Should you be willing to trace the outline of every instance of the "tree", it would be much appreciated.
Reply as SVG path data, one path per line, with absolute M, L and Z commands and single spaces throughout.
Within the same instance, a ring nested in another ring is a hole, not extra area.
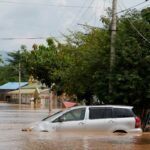
M 49 38 L 48 40 L 47 38 L 47 46 L 41 45 L 37 46 L 39 45 L 34 44 L 33 46 L 33 50 L 29 51 L 25 51 L 23 59 L 25 63 L 25 67 L 26 67 L 29 73 L 29 74 L 33 75 L 35 79 L 37 79 L 43 83 L 50 87 L 52 83 L 57 82 L 54 78 L 54 76 L 53 75 L 55 70 L 57 69 L 58 65 L 57 56 L 58 50 L 56 45 L 56 41 L 53 41 L 55 40 Z
M 2 54 L 1 56 L 0 54 L 0 64 L 3 64 Z
M 104 95 L 107 93 L 108 81 L 108 74 L 109 70 L 108 66 L 109 62 L 109 34 L 106 30 L 98 29 L 87 29 L 86 34 L 83 32 L 72 33 L 71 36 L 65 37 L 67 38 L 67 42 L 65 46 L 61 47 L 61 52 L 59 53 L 64 53 L 63 62 L 66 62 L 66 66 L 64 65 L 59 72 L 61 75 L 61 80 L 63 83 L 62 89 L 64 89 L 67 93 L 71 94 L 75 94 L 78 98 L 78 100 L 82 100 L 85 99 L 87 104 L 91 104 L 93 99 L 92 99 L 94 95 L 98 95 L 101 100 L 103 99 L 108 100 Z
M 149 65 L 150 61 L 150 53 L 149 48 L 150 44 L 148 41 L 150 38 L 150 24 L 148 23 L 146 18 L 142 15 L 144 11 L 140 12 L 133 10 L 133 11 L 126 14 L 119 19 L 118 26 L 118 31 L 116 44 L 117 54 L 116 69 L 114 73 L 114 85 L 116 92 L 115 90 L 114 99 L 114 103 L 120 104 L 124 104 L 138 106 L 150 107 L 149 105 L 150 99 L 149 101 L 150 81 L 149 75 L 150 73 Z
M 150 14 L 149 16 L 150 12 L 150 7 L 147 8 L 142 10 L 141 12 L 142 18 L 150 24 Z
M 69 94 L 76 95 L 79 101 L 80 100 L 86 99 L 87 104 L 91 104 L 93 101 L 92 97 L 95 96 L 102 102 L 106 104 L 124 104 L 138 106 L 142 104 L 144 106 L 149 106 L 150 90 L 150 76 L 149 78 L 150 71 L 149 67 L 150 59 L 149 45 L 150 33 L 150 27 L 149 20 L 147 16 L 149 16 L 149 9 L 145 9 L 140 12 L 135 10 L 128 12 L 122 16 L 118 18 L 118 25 L 116 41 L 115 45 L 116 49 L 116 60 L 115 67 L 111 75 L 111 78 L 114 89 L 112 94 L 110 95 L 108 91 L 109 75 L 110 36 L 109 29 L 109 16 L 103 18 L 104 28 L 102 29 L 86 28 L 84 32 L 71 32 L 72 35 L 66 36 L 66 43 L 61 43 L 53 39 L 47 39 L 47 45 L 39 45 L 33 44 L 33 51 L 24 51 L 23 56 L 24 61 L 29 74 L 31 74 L 36 78 L 50 87 L 54 83 L 56 84 L 55 89 L 59 92 L 63 91 Z
M 7 63 L 2 65 L 1 67 L 0 65 L 1 70 L 0 79 L 0 83 L 3 84 L 7 82 L 18 82 L 19 66 L 19 61 L 21 64 L 21 80 L 23 81 L 27 81 L 29 77 L 28 73 L 27 72 L 25 67 L 24 66 L 24 61 L 22 59 L 23 54 L 26 49 L 27 48 L 23 45 L 20 50 L 11 52 L 8 52 L 8 56 L 9 56 L 7 60 L 6 59 Z M 10 75 L 11 72 L 11 77 Z

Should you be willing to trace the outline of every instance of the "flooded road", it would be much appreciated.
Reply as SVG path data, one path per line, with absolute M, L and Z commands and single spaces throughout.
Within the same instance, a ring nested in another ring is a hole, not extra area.
M 48 110 L 35 110 L 29 107 L 25 106 L 24 106 L 20 108 L 16 105 L 2 104 L 0 104 L 0 150 L 56 150 L 122 150 L 150 150 L 150 133 L 145 133 L 141 135 L 131 134 L 121 135 L 98 133 L 82 133 L 77 132 L 73 133 L 69 132 L 22 132 L 21 129 L 27 126 L 31 123 L 41 120 L 43 118 L 48 115 Z

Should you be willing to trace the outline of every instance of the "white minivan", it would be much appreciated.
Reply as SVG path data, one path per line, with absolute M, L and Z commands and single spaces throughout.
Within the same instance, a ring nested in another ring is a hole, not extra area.
M 120 132 L 129 133 L 127 132 L 141 133 L 142 131 L 141 126 L 141 122 L 140 118 L 136 116 L 132 110 L 133 107 L 129 106 L 123 106 L 105 105 L 95 106 L 91 105 L 93 106 L 78 106 L 62 111 L 56 113 L 43 119 L 42 121 L 35 123 L 32 127 L 31 125 L 30 130 L 37 131 L 88 131 L 103 131 L 116 132 Z

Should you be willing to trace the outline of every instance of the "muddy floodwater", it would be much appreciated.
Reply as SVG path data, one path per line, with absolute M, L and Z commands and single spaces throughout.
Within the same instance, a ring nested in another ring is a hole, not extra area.
M 22 132 L 21 129 L 28 126 L 29 124 L 40 120 L 48 115 L 48 110 L 33 109 L 28 106 L 23 106 L 19 108 L 18 105 L 0 104 L 0 150 L 150 150 L 150 133 L 144 133 L 141 135 L 137 134 L 133 134 L 119 135 L 108 133 L 94 133 L 74 132 L 76 133 L 70 132 Z

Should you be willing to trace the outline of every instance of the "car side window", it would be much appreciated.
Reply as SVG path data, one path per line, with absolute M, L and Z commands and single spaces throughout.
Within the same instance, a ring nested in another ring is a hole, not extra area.
M 96 107 L 92 107 L 90 108 L 89 109 L 89 119 L 96 119 L 111 118 L 112 116 L 112 108 L 102 108 Z
M 61 122 L 59 121 L 62 117 L 63 118 L 63 122 L 68 121 L 73 121 L 84 120 L 85 114 L 85 108 L 81 108 L 73 110 L 72 110 L 64 114 L 58 118 L 53 121 L 54 122 Z
M 116 118 L 120 118 L 133 117 L 134 116 L 134 112 L 133 114 L 132 110 L 124 108 L 113 108 L 113 117 Z

